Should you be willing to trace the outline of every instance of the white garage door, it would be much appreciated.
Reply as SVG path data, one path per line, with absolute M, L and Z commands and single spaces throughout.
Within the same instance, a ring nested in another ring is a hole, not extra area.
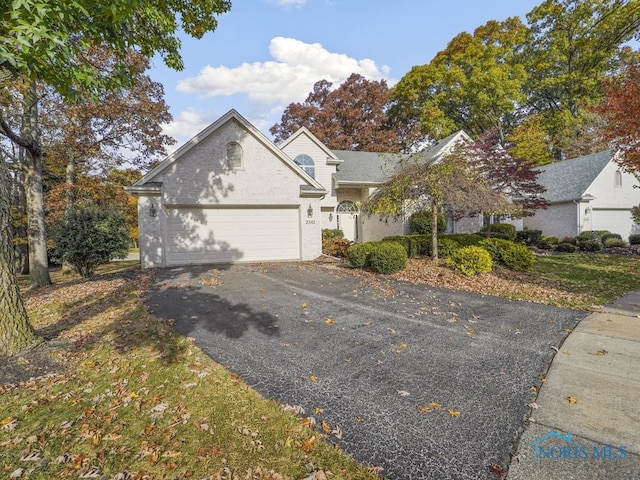
M 594 209 L 592 213 L 593 217 L 593 223 L 592 225 L 594 230 L 607 230 L 611 232 L 620 234 L 624 240 L 627 240 L 628 235 L 633 231 L 633 222 L 631 214 L 629 210 L 616 210 Z M 591 227 L 589 222 L 585 222 L 585 230 L 589 230 Z
M 192 208 L 167 208 L 166 244 L 167 246 L 166 265 L 176 265 L 206 263 L 224 263 L 254 261 L 300 260 L 300 244 L 299 211 L 297 206 L 288 208 L 226 208 L 214 209 Z

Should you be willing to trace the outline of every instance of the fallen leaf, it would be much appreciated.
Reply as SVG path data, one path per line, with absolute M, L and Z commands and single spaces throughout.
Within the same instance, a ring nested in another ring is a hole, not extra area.
M 317 382 L 318 378 L 316 375 L 310 375 L 309 378 L 311 382 Z
M 529 387 L 532 392 L 536 392 L 538 391 L 538 387 L 537 387 L 533 385 Z
M 535 409 L 536 409 L 536 410 L 540 408 L 540 405 L 534 402 L 527 404 L 530 408 Z
M 431 410 L 427 407 L 423 405 L 419 405 L 417 408 L 420 413 L 425 413 L 429 411 Z
M 14 478 L 20 478 L 23 474 L 26 471 L 22 468 L 18 468 L 11 473 L 9 478 L 13 479 Z
M 331 432 L 338 440 L 342 439 L 343 434 L 341 429 L 339 428 L 341 427 L 336 426 Z
M 410 392 L 409 392 L 405 390 L 398 390 L 397 392 L 399 396 L 406 397 L 406 396 L 410 396 Z
M 406 343 L 402 343 L 401 342 L 400 347 L 404 349 L 408 348 L 409 345 Z
M 302 308 L 307 308 L 307 303 L 305 302 L 304 301 L 301 305 Z
M 453 409 L 448 409 L 447 411 L 450 415 L 450 416 L 454 417 L 458 417 L 459 416 L 461 412 Z
M 566 328 L 563 330 L 567 333 L 572 333 L 573 329 L 567 328 Z
M 334 324 L 335 322 L 335 320 L 331 318 L 327 318 L 325 321 L 326 324 Z
M 329 423 L 325 421 L 322 421 L 321 425 L 322 429 L 326 434 L 330 434 L 332 430 L 332 429 Z
M 570 397 L 566 397 L 566 398 L 570 404 L 574 404 L 578 403 L 578 401 L 575 397 L 569 396 Z
M 433 401 L 428 404 L 435 410 L 440 410 L 442 406 L 440 403 Z
M 589 353 L 592 355 L 601 356 L 607 355 L 608 353 L 608 351 L 602 349 L 593 353 Z
M 315 446 L 316 437 L 312 436 L 311 438 L 303 442 L 301 448 L 305 453 L 310 453 L 313 449 Z
M 498 465 L 494 465 L 496 464 L 489 466 L 489 471 L 499 476 L 499 477 L 503 477 L 507 473 L 506 470 L 505 470 Z
M 315 407 L 314 410 L 314 414 L 318 415 L 324 412 L 324 410 L 323 408 Z

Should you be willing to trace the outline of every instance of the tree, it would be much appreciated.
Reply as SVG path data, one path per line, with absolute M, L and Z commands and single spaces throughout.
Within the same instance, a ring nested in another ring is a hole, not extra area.
M 55 258 L 69 264 L 84 278 L 92 277 L 98 266 L 109 262 L 115 258 L 125 258 L 128 251 L 129 235 L 124 216 L 112 208 L 104 208 L 93 205 L 75 205 L 55 224 L 52 233 Z
M 158 53 L 169 67 L 179 69 L 183 66 L 179 52 L 180 42 L 177 35 L 179 29 L 198 39 L 217 26 L 216 16 L 229 10 L 230 2 L 226 0 L 205 0 L 197 2 L 184 2 L 180 0 L 112 0 L 106 1 L 72 0 L 65 2 L 51 2 L 43 0 L 0 0 L 0 7 L 4 17 L 0 27 L 0 83 L 3 89 L 13 80 L 24 79 L 30 84 L 40 82 L 51 86 L 65 98 L 72 98 L 84 93 L 97 97 L 97 93 L 119 89 L 133 79 L 125 60 L 131 48 L 148 58 Z M 0 289 L 7 307 L 0 310 L 0 335 L 2 352 L 13 352 L 38 341 L 29 323 L 26 311 L 20 300 L 13 264 L 13 249 L 4 247 L 11 244 L 11 221 L 10 210 L 4 206 L 9 194 L 9 179 L 5 157 L 0 155 L 0 230 L 2 234 L 0 253 Z M 103 46 L 114 52 L 115 60 L 107 71 L 89 62 L 85 54 L 94 46 Z M 29 137 L 34 138 L 38 131 L 35 127 Z M 31 119 L 28 125 L 36 127 Z
M 388 216 L 399 216 L 408 211 L 417 211 L 428 208 L 432 215 L 432 257 L 438 259 L 437 237 L 438 214 L 445 210 L 455 219 L 486 213 L 522 215 L 532 215 L 537 208 L 545 208 L 548 203 L 541 195 L 545 189 L 536 182 L 538 174 L 528 163 L 514 160 L 497 140 L 498 133 L 493 129 L 474 142 L 460 144 L 449 154 L 434 161 L 426 161 L 417 154 L 373 194 L 363 206 L 365 212 Z
M 285 140 L 302 126 L 306 127 L 328 147 L 334 149 L 381 152 L 398 152 L 401 146 L 398 131 L 389 125 L 386 111 L 392 96 L 385 81 L 371 81 L 358 74 L 353 74 L 336 89 L 332 90 L 333 83 L 323 80 L 316 83 L 304 103 L 292 103 L 285 109 L 280 123 L 271 127 L 270 131 L 274 136 L 274 142 L 279 143 Z
M 478 135 L 489 129 L 496 128 L 503 139 L 513 120 L 518 105 L 524 98 L 521 88 L 525 78 L 524 67 L 516 61 L 516 56 L 526 42 L 527 29 L 516 16 L 501 22 L 491 21 L 476 29 L 473 35 L 463 32 L 453 38 L 444 51 L 439 52 L 429 64 L 413 67 L 394 88 L 394 103 L 389 114 L 395 119 L 409 121 L 419 121 L 422 133 L 432 139 L 439 139 L 461 129 L 472 135 Z
M 640 68 L 636 65 L 628 65 L 617 75 L 608 78 L 604 84 L 605 98 L 603 103 L 597 107 L 596 111 L 604 117 L 608 123 L 602 130 L 604 140 L 610 142 L 611 146 L 621 154 L 615 157 L 619 164 L 628 172 L 640 174 L 640 114 Z
M 584 111 L 590 107 L 600 103 L 602 98 L 601 80 L 606 73 L 614 70 L 618 64 L 619 58 L 625 54 L 624 44 L 637 35 L 640 24 L 640 3 L 634 0 L 545 0 L 527 15 L 531 31 L 530 40 L 523 52 L 521 60 L 527 71 L 527 80 L 524 87 L 527 98 L 528 112 L 542 115 L 555 160 L 571 156 L 562 150 L 569 137 L 584 128 L 580 126 L 585 120 Z

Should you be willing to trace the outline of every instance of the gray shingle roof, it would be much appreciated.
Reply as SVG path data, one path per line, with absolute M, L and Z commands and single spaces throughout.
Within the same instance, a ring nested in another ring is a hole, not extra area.
M 350 182 L 367 184 L 384 182 L 397 167 L 399 158 L 406 158 L 406 155 L 382 153 L 338 150 L 333 150 L 333 153 L 344 162 L 337 167 L 336 179 L 340 182 Z
M 540 172 L 537 181 L 542 185 L 548 190 L 542 196 L 552 203 L 581 199 L 593 181 L 612 158 L 612 152 L 608 150 L 597 153 L 567 160 L 535 168 Z

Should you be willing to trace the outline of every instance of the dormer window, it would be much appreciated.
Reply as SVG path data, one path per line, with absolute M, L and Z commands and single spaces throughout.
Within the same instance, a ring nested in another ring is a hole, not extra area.
M 227 144 L 226 151 L 226 155 L 227 167 L 231 170 L 236 170 L 242 168 L 243 152 L 242 148 L 240 144 L 236 142 L 231 142 Z
M 294 162 L 304 170 L 307 174 L 313 178 L 315 178 L 315 165 L 313 159 L 308 155 L 304 154 L 300 154 L 294 158 Z

